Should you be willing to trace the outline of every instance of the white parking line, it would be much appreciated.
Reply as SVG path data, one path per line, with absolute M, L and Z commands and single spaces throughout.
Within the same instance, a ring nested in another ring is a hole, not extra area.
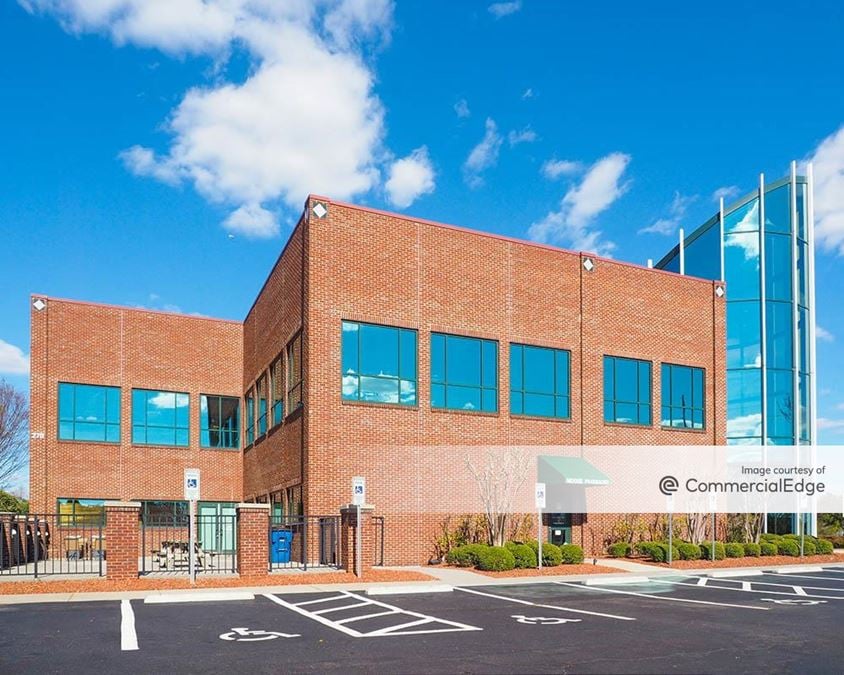
M 779 591 L 749 589 L 747 590 L 740 588 L 725 586 L 713 586 L 705 584 L 701 587 L 711 590 L 715 590 L 750 593 L 759 593 L 771 595 L 783 595 L 794 597 L 799 594 L 795 592 L 790 593 Z M 689 583 L 658 578 L 652 578 L 652 582 L 656 583 L 694 587 L 698 587 L 699 583 Z M 805 594 L 804 592 L 805 597 L 814 598 L 833 599 L 844 600 L 844 596 L 829 596 L 813 594 Z M 782 585 L 789 588 L 793 588 L 792 586 Z M 722 582 L 727 580 L 718 580 Z
M 135 625 L 135 620 L 134 613 L 129 599 L 123 599 L 121 602 L 121 651 L 131 651 L 139 649 Z
M 783 579 L 805 579 L 826 581 L 834 583 L 844 582 L 844 579 L 836 577 L 823 577 L 810 575 L 796 574 L 770 573 L 766 572 L 763 576 L 771 576 Z M 844 587 L 833 589 L 844 591 Z
M 617 589 L 602 587 L 589 587 L 588 590 L 592 590 L 634 596 L 660 600 L 679 602 L 694 604 L 711 605 L 735 608 L 757 610 L 769 610 L 769 607 L 763 607 L 733 604 L 683 598 L 677 598 Z M 552 582 L 560 585 L 569 586 L 576 588 L 585 588 L 568 582 Z
M 516 603 L 525 605 L 558 610 L 613 619 L 629 621 L 635 621 L 635 617 L 629 617 L 603 613 L 559 606 L 537 603 L 525 600 L 483 592 L 472 589 L 455 587 L 455 590 L 473 594 Z M 596 588 L 596 590 L 608 590 L 601 588 Z
M 278 604 L 328 627 L 353 637 L 379 637 L 483 630 L 482 628 L 439 618 L 403 609 L 343 590 L 339 595 L 319 600 L 322 601 L 346 599 L 360 601 L 340 607 L 314 611 L 304 608 L 303 605 L 316 604 L 317 600 L 308 601 L 300 603 L 290 603 L 272 594 L 264 594 L 265 597 Z M 366 632 L 358 631 L 345 625 L 352 622 L 388 615 L 394 615 L 398 617 L 410 617 L 414 620 Z M 338 620 L 331 620 L 323 615 L 329 612 L 362 607 L 367 606 L 380 608 L 386 610 Z M 417 630 L 406 629 L 429 624 L 429 628 Z

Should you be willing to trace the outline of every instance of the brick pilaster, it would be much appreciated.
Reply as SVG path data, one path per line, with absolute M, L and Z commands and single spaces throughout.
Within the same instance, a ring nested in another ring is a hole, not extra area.
M 238 572 L 241 577 L 267 576 L 269 571 L 269 504 L 253 503 L 242 503 L 237 505 L 237 566 Z
M 110 580 L 123 580 L 134 579 L 138 578 L 139 563 L 140 529 L 139 516 L 141 506 L 140 502 L 106 501 L 105 506 L 105 514 L 106 520 L 105 527 L 106 577 Z
M 356 563 L 357 525 L 357 508 L 353 505 L 347 505 L 341 508 L 341 558 L 346 571 L 357 575 Z M 373 552 L 375 544 L 375 529 L 372 523 L 372 516 L 375 508 L 371 505 L 365 505 L 360 508 L 361 520 L 361 576 L 365 577 L 372 567 L 373 559 Z

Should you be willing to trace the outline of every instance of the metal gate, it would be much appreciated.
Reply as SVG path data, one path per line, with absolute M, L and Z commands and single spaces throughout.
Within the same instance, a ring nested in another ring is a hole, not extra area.
M 103 576 L 105 572 L 104 563 L 107 557 L 107 544 L 104 531 L 104 517 L 101 512 L 86 514 L 25 514 L 0 516 L 0 575 L 37 577 L 49 575 L 82 575 Z
M 296 569 L 304 569 L 318 567 L 337 568 L 341 567 L 340 542 L 340 515 L 322 516 L 278 516 L 270 518 L 269 539 L 269 570 Z
M 141 513 L 141 574 L 160 573 L 169 575 L 190 574 L 189 548 L 189 516 L 181 515 L 160 517 Z M 237 516 L 228 513 L 210 512 L 200 509 L 200 513 L 194 516 L 196 540 L 194 546 L 196 573 L 235 574 L 237 567 Z

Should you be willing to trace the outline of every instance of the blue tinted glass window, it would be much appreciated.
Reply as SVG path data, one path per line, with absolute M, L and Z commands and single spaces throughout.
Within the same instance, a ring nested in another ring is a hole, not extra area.
M 793 304 L 784 302 L 766 302 L 766 311 L 767 367 L 778 369 L 793 369 Z
M 798 309 L 798 336 L 800 352 L 799 356 L 800 360 L 800 372 L 808 372 L 810 357 L 810 345 L 808 323 L 809 318 L 807 309 L 800 307 Z
M 498 360 L 497 353 L 498 345 L 496 341 L 442 334 L 432 333 L 431 340 L 431 359 L 432 407 L 456 410 L 467 410 L 489 412 L 496 412 L 498 408 Z
M 563 418 L 570 418 L 570 352 L 565 350 L 510 344 L 510 406 L 511 414 Z
M 792 241 L 790 236 L 777 234 L 766 234 L 765 240 L 766 244 L 765 257 L 765 276 L 766 300 L 777 300 L 790 301 L 792 297 L 791 257 Z
M 760 304 L 756 302 L 727 302 L 727 368 L 761 367 L 761 327 Z
M 724 246 L 725 270 L 725 275 L 729 300 L 754 300 L 760 297 L 759 235 L 755 232 L 749 233 L 726 234 Z
M 759 208 L 758 197 L 740 207 L 725 214 L 724 221 L 724 233 L 756 231 L 759 229 Z
M 805 208 L 806 204 L 806 183 L 797 183 L 797 197 L 796 201 L 798 225 L 798 238 L 804 241 L 806 240 L 806 212 Z
M 268 418 L 267 378 L 264 375 L 258 378 L 256 385 L 257 415 L 257 433 L 260 437 L 267 432 Z
M 58 439 L 63 440 L 72 440 L 119 443 L 120 439 L 120 388 L 70 383 L 58 383 Z
M 794 386 L 793 373 L 789 371 L 767 369 L 767 432 L 769 437 L 788 438 L 788 443 L 793 444 L 794 414 Z
M 800 416 L 800 437 L 801 441 L 811 441 L 809 424 L 810 418 L 810 383 L 811 377 L 806 374 L 800 374 L 799 378 Z
M 791 230 L 791 220 L 790 213 L 791 209 L 790 196 L 790 185 L 785 185 L 765 193 L 765 232 L 777 232 L 786 234 L 790 234 Z
M 652 364 L 648 361 L 609 356 L 604 356 L 604 420 L 610 422 L 650 426 L 652 422 Z
M 245 424 L 246 430 L 246 445 L 251 445 L 254 441 L 255 437 L 254 422 L 254 398 L 251 388 L 244 396 L 245 400 L 246 416 Z
M 727 371 L 727 435 L 731 438 L 762 438 L 762 408 L 761 369 L 752 368 L 741 370 Z
M 705 369 L 671 364 L 663 364 L 661 368 L 661 425 L 667 427 L 705 429 Z
M 717 280 L 721 279 L 720 260 L 720 229 L 716 218 L 706 230 L 690 243 L 686 243 L 684 255 L 685 274 L 706 279 Z
M 188 445 L 189 409 L 189 396 L 185 393 L 133 389 L 132 394 L 133 420 L 132 433 L 132 444 L 170 445 L 182 447 Z
M 239 399 L 232 397 L 201 395 L 200 400 L 200 446 L 208 448 L 228 448 L 235 449 L 239 448 Z
M 415 330 L 347 321 L 342 321 L 342 396 L 346 400 L 406 405 L 417 405 L 417 334 Z
M 806 243 L 802 242 L 798 242 L 797 253 L 798 294 L 798 301 L 801 306 L 808 306 L 807 296 L 808 280 L 807 258 L 808 254 L 808 248 Z

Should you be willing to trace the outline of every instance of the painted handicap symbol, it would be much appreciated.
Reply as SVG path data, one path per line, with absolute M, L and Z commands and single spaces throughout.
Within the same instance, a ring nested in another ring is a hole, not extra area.
M 236 627 L 231 629 L 231 632 L 221 634 L 219 637 L 221 640 L 234 641 L 242 641 L 246 642 L 257 641 L 270 640 L 278 638 L 288 638 L 299 637 L 299 634 L 289 634 L 281 632 L 258 630 L 251 630 L 245 627 Z
M 810 606 L 822 604 L 826 604 L 826 600 L 796 599 L 778 599 L 764 598 L 760 601 L 785 605 L 804 606 Z
M 512 618 L 516 619 L 517 622 L 532 625 L 552 625 L 572 622 L 581 622 L 581 619 L 575 619 L 556 617 L 528 617 L 524 615 L 512 615 Z

